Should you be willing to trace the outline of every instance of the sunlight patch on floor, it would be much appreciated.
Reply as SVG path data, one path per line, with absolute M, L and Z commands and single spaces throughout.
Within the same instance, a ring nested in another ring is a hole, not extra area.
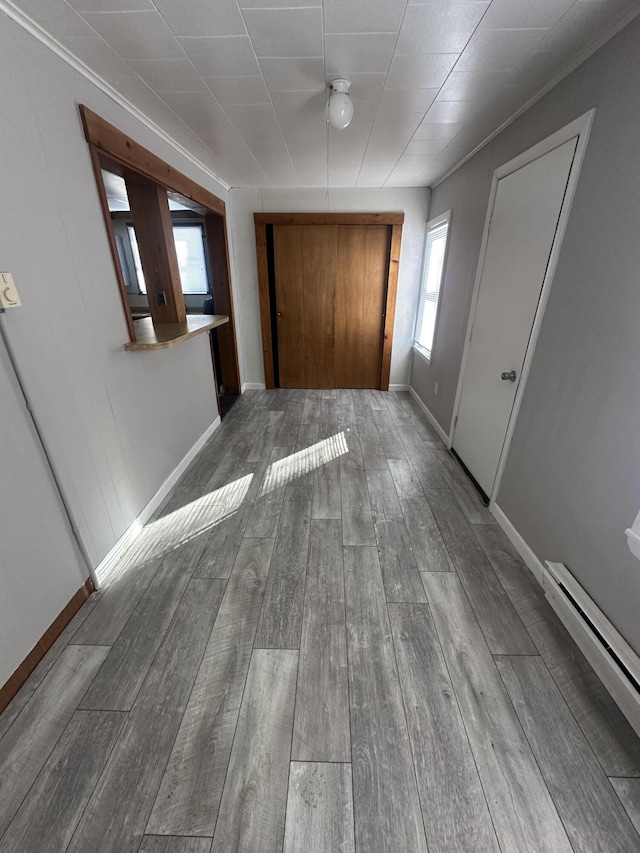
M 111 584 L 130 569 L 160 558 L 196 537 L 209 532 L 215 526 L 236 512 L 243 502 L 255 474 L 251 473 L 190 502 L 146 525 L 132 544 L 122 559 L 106 577 L 100 579 L 102 587 Z
M 270 465 L 266 471 L 265 480 L 260 494 L 264 495 L 296 479 L 349 452 L 344 431 L 316 443 L 307 448 L 292 454 Z

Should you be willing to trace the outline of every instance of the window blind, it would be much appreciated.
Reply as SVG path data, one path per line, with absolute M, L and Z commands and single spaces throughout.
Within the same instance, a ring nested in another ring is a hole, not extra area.
M 415 334 L 415 343 L 420 347 L 430 356 L 433 344 L 438 303 L 445 255 L 448 227 L 449 223 L 447 219 L 428 229 L 422 279 Z

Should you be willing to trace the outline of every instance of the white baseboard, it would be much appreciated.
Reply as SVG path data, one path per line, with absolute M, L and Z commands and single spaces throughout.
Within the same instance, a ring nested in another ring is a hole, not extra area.
M 640 659 L 570 572 L 564 564 L 547 561 L 544 579 L 545 595 L 553 608 L 635 731 L 640 735 L 640 694 L 637 686 L 640 679 Z
M 544 580 L 545 568 L 543 564 L 537 557 L 498 505 L 494 503 L 489 507 L 499 526 L 500 526 L 540 585 L 544 587 Z
M 409 393 L 416 402 L 427 419 L 442 440 L 449 449 L 451 445 L 450 438 L 421 399 L 413 387 L 409 386 Z
M 244 382 L 241 386 L 241 394 L 248 390 L 265 390 L 266 386 L 264 382 L 260 383 Z
M 157 491 L 132 523 L 95 568 L 95 572 L 101 586 L 108 581 L 109 576 L 135 540 L 139 535 L 145 525 L 166 499 L 173 487 L 221 423 L 219 415 L 210 425 L 165 480 Z
M 640 698 L 637 691 L 629 681 L 584 619 L 580 617 L 560 588 L 558 580 L 563 583 L 583 611 L 596 627 L 606 644 L 615 651 L 635 678 L 639 680 L 640 668 L 638 658 L 628 645 L 562 564 L 548 563 L 546 567 L 538 558 L 498 505 L 494 503 L 489 507 L 496 520 L 542 588 L 548 601 L 632 727 L 640 736 Z
M 409 385 L 405 384 L 389 384 L 389 391 L 394 392 L 400 392 L 409 390 Z

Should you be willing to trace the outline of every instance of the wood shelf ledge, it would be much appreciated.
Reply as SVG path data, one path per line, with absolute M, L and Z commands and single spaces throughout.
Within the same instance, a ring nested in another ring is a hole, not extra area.
M 148 317 L 135 321 L 134 325 L 137 341 L 124 344 L 124 350 L 131 351 L 165 349 L 229 322 L 229 316 L 225 315 L 197 314 L 188 314 L 184 323 L 170 323 L 153 326 L 152 318 Z

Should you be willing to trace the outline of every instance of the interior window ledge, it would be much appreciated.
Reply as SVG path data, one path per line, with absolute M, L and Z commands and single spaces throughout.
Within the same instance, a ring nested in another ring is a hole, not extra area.
M 229 322 L 229 316 L 225 315 L 205 314 L 188 314 L 184 323 L 167 323 L 154 326 L 151 317 L 143 318 L 135 322 L 136 341 L 125 343 L 124 350 L 131 351 L 165 349 Z
M 414 354 L 418 355 L 424 363 L 430 366 L 431 364 L 431 357 L 426 354 L 425 350 L 415 343 L 414 343 L 412 347 Z

